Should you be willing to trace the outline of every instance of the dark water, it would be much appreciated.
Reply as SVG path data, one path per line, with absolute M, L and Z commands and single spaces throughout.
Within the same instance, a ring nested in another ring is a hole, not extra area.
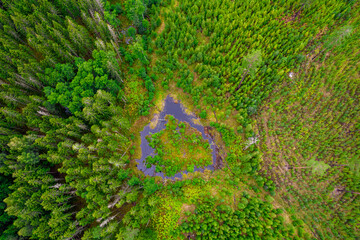
M 194 124 L 192 120 L 196 117 L 186 114 L 181 103 L 175 103 L 173 98 L 169 96 L 165 99 L 165 105 L 163 110 L 159 116 L 159 120 L 155 128 L 153 129 L 150 128 L 150 123 L 144 127 L 143 131 L 141 131 L 141 145 L 142 155 L 141 159 L 137 160 L 138 164 L 137 167 L 147 176 L 159 176 L 166 179 L 175 179 L 175 177 L 182 179 L 182 173 L 187 174 L 188 172 L 187 170 L 176 173 L 173 177 L 165 176 L 163 172 L 155 173 L 155 165 L 152 165 L 151 168 L 146 168 L 145 158 L 150 155 L 154 155 L 154 149 L 150 147 L 148 142 L 145 137 L 150 134 L 158 132 L 165 128 L 166 120 L 164 120 L 166 115 L 170 115 L 174 116 L 177 120 L 189 123 L 191 127 L 197 129 L 202 135 L 204 139 L 208 140 L 211 147 L 212 151 L 213 164 L 202 168 L 195 166 L 194 172 L 198 171 L 203 172 L 205 169 L 214 170 L 214 166 L 216 161 L 216 146 L 212 139 L 205 134 L 203 125 Z

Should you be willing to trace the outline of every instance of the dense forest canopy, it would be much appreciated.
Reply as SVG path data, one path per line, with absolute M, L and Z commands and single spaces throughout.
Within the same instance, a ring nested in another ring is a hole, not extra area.
M 360 239 L 360 53 L 360 5 L 356 0 L 306 0 L 258 1 L 206 0 L 0 0 L 0 239 L 126 239 L 336 239 Z M 142 153 L 140 133 L 146 125 L 154 126 L 166 121 L 166 128 L 145 137 L 157 155 L 147 156 L 147 167 L 171 176 L 183 170 L 182 177 L 168 179 L 144 173 L 137 165 Z M 213 141 L 208 141 L 188 124 L 171 115 L 158 119 L 168 95 L 174 98 Z M 211 146 L 216 154 L 213 171 L 204 168 L 212 163 Z

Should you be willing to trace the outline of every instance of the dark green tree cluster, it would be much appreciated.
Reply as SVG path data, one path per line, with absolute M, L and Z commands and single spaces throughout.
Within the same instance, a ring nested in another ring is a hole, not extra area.
M 238 202 L 236 210 L 223 203 L 219 203 L 219 199 L 210 196 L 206 196 L 202 199 L 196 202 L 196 208 L 194 213 L 188 211 L 186 220 L 181 225 L 179 231 L 186 236 L 196 235 L 196 239 L 270 239 L 293 238 L 295 233 L 294 229 L 285 226 L 284 219 L 280 214 L 283 212 L 279 209 L 274 209 L 270 203 L 248 195 L 245 191 Z M 308 235 L 306 239 L 310 239 Z
M 91 102 L 98 90 L 103 90 L 111 94 L 114 99 L 111 101 L 106 95 L 105 100 L 110 103 L 117 99 L 121 100 L 124 97 L 120 91 L 120 87 L 121 81 L 119 65 L 116 60 L 114 52 L 108 52 L 93 50 L 93 59 L 86 61 L 80 58 L 76 59 L 75 66 L 71 66 L 69 63 L 55 66 L 55 69 L 46 69 L 45 78 L 51 85 L 44 88 L 44 91 L 49 103 L 53 105 L 58 104 L 68 109 L 73 115 L 79 115 L 85 104 L 89 109 L 86 111 L 88 116 L 91 111 L 91 114 L 96 115 L 103 112 L 101 108 L 94 111 L 92 106 L 95 104 L 101 106 L 100 102 L 101 100 L 94 99 L 95 102 Z
M 19 239 L 70 239 L 75 238 L 92 239 L 101 239 L 105 237 L 115 237 L 120 230 L 120 226 L 112 221 L 117 216 L 116 211 L 124 205 L 133 202 L 135 194 L 141 194 L 144 187 L 147 193 L 152 194 L 159 189 L 153 181 L 132 185 L 132 171 L 127 169 L 132 145 L 129 131 L 131 119 L 124 107 L 128 104 L 124 91 L 124 65 L 119 47 L 123 42 L 124 36 L 121 32 L 121 22 L 118 15 L 124 13 L 124 7 L 119 4 L 112 4 L 108 1 L 91 0 L 87 1 L 50 1 L 46 0 L 16 1 L 1 0 L 0 5 L 0 144 L 1 195 L 1 239 L 8 239 L 12 237 Z M 141 48 L 140 42 L 136 42 L 128 48 L 142 64 L 147 64 L 146 53 Z M 155 2 L 147 3 L 147 7 L 156 11 L 152 6 Z
M 134 25 L 137 29 L 138 34 L 143 34 L 149 29 L 150 25 L 150 24 L 147 18 L 149 15 L 151 11 L 153 6 L 158 6 L 161 2 L 161 0 L 127 0 L 125 3 L 125 7 L 126 13 L 128 17 L 132 21 Z
M 10 187 L 12 183 L 11 179 L 1 174 L 0 177 L 0 184 L 1 182 L 0 189 L 0 222 L 1 228 L 0 235 L 0 239 L 12 239 L 16 238 L 17 234 L 16 233 L 16 227 L 12 225 L 15 218 L 11 216 L 8 215 L 5 211 L 6 207 L 6 203 L 2 201 L 8 196 L 8 194 L 12 191 L 8 188 Z

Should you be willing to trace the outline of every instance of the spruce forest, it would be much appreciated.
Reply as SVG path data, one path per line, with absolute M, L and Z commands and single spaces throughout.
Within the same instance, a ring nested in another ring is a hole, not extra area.
M 251 240 L 356 240 L 360 239 L 360 3 L 355 0 L 45 0 L 0 0 L 0 240 L 69 240 L 73 239 L 136 240 L 228 239 Z

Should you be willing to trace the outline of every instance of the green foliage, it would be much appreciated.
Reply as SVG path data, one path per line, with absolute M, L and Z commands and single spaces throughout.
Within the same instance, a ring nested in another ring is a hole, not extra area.
M 306 162 L 307 166 L 308 166 L 312 168 L 312 172 L 321 175 L 323 175 L 330 166 L 324 162 L 322 161 L 318 161 L 314 159 L 310 159 L 310 160 Z
M 159 5 L 158 4 L 162 1 L 160 0 L 126 0 L 124 4 L 125 11 L 127 16 L 133 23 L 137 28 L 139 34 L 143 34 L 146 33 L 149 28 L 149 23 L 146 18 L 149 14 L 153 8 L 153 6 Z
M 189 214 L 189 216 L 181 225 L 180 232 L 187 236 L 190 234 L 194 234 L 197 239 L 208 239 L 212 238 L 219 239 L 228 239 L 232 238 L 241 239 L 255 239 L 259 238 L 264 239 L 276 239 L 286 237 L 292 237 L 294 234 L 287 230 L 283 224 L 283 219 L 276 213 L 277 211 L 269 204 L 253 197 L 249 198 L 242 198 L 237 209 L 233 209 L 227 205 L 219 203 L 218 199 L 210 196 L 207 196 L 196 202 L 195 214 Z
M 201 111 L 200 115 L 199 113 L 200 118 L 205 119 L 207 116 L 207 114 L 205 110 L 204 110 L 202 111 Z
M 148 195 L 154 194 L 155 192 L 161 188 L 161 186 L 155 183 L 155 182 L 154 178 L 149 178 L 151 179 L 146 179 L 144 182 L 144 193 Z
M 82 98 L 90 98 L 94 96 L 97 90 L 104 90 L 109 92 L 116 97 L 120 89 L 119 83 L 115 80 L 108 79 L 114 69 L 111 69 L 107 66 L 116 66 L 117 62 L 113 60 L 115 54 L 111 52 L 95 51 L 93 53 L 94 60 L 83 61 L 82 59 L 76 59 L 76 68 L 77 70 L 76 75 L 69 64 L 65 64 L 65 66 L 58 66 L 52 71 L 47 69 L 47 79 L 51 79 L 51 82 L 56 83 L 56 87 L 46 87 L 44 90 L 47 97 L 50 103 L 54 104 L 58 103 L 67 108 L 74 114 L 79 115 L 83 107 Z M 55 77 L 55 79 L 51 78 Z
M 141 240 L 156 240 L 157 238 L 156 232 L 153 230 L 149 228 L 145 228 L 147 229 L 141 231 L 138 236 L 138 239 Z
M 0 233 L 0 239 L 8 239 L 15 238 L 17 229 L 13 226 L 12 225 L 15 218 L 8 215 L 5 211 L 6 205 L 3 201 L 8 195 L 11 191 L 8 186 L 11 186 L 11 179 L 4 176 L 5 175 L 0 175 L 0 184 L 1 182 L 0 189 L 0 223 L 2 227 Z
M 128 184 L 131 186 L 139 185 L 140 183 L 140 182 L 139 178 L 135 177 L 133 177 L 129 180 Z
M 334 32 L 326 39 L 323 46 L 329 49 L 336 46 L 340 45 L 344 40 L 350 36 L 353 30 L 353 28 L 351 25 L 347 25 L 342 27 L 338 30 Z
M 354 174 L 356 177 L 360 177 L 360 159 L 359 155 L 355 155 L 349 160 L 348 164 L 351 170 Z
M 358 103 L 355 91 L 347 90 L 357 88 L 354 81 L 357 77 L 355 73 L 357 58 L 353 53 L 359 35 L 353 27 L 348 27 L 349 23 L 345 22 L 339 26 L 325 33 L 318 42 L 322 47 L 317 49 L 313 47 L 308 50 L 313 55 L 306 60 L 310 65 L 305 74 L 302 67 L 292 77 L 292 83 L 276 87 L 263 107 L 259 109 L 260 117 L 255 117 L 261 133 L 266 126 L 266 132 L 263 136 L 262 148 L 264 163 L 262 171 L 277 185 L 276 194 L 290 201 L 287 205 L 303 216 L 302 220 L 321 237 L 332 239 L 336 238 L 351 239 L 359 234 L 350 231 L 355 225 L 356 219 L 352 213 L 359 205 L 347 201 L 351 196 L 355 196 L 359 189 L 357 183 L 356 168 L 352 163 L 357 157 L 355 140 L 358 135 L 356 123 L 357 119 L 356 111 Z M 291 166 L 300 166 L 282 174 L 278 170 L 284 167 L 285 162 Z M 321 67 L 318 62 L 309 62 L 324 51 L 330 51 L 322 56 Z M 332 223 L 328 222 L 329 216 L 336 216 Z M 349 104 L 342 102 L 341 99 L 348 99 Z M 289 177 L 285 184 L 280 180 Z M 329 67 L 334 65 L 342 67 L 337 68 Z M 290 184 L 297 187 L 289 187 Z
M 76 76 L 75 73 L 74 66 L 71 64 L 67 63 L 65 64 L 57 64 L 54 69 L 49 68 L 45 69 L 44 82 L 49 85 L 49 86 L 54 87 L 60 82 L 69 82 Z
M 130 19 L 137 25 L 141 24 L 141 22 L 144 17 L 144 15 L 146 10 L 146 6 L 143 0 L 129 0 L 125 2 L 125 7 L 128 18 Z
M 136 29 L 133 27 L 129 27 L 128 31 L 127 29 L 127 34 L 134 39 L 136 39 Z
M 116 239 L 121 240 L 133 240 L 138 239 L 136 238 L 139 233 L 140 230 L 138 229 L 132 229 L 128 227 L 127 227 L 121 231 L 121 232 L 117 234 Z
M 148 196 L 148 195 L 143 198 L 140 199 L 142 200 L 137 199 L 138 202 L 137 202 L 136 206 L 131 209 L 131 211 L 127 212 L 122 221 L 130 227 L 133 228 L 138 228 L 145 229 L 149 224 L 154 217 L 156 213 L 159 206 L 159 200 L 156 195 Z
M 111 25 L 115 27 L 119 27 L 121 23 L 117 16 L 123 12 L 123 11 L 122 7 L 120 3 L 112 4 L 110 2 L 106 1 L 104 8 L 104 19 L 108 21 Z
M 118 197 L 119 189 L 129 188 L 138 194 L 138 186 L 129 187 L 126 180 L 131 175 L 128 170 L 123 169 L 129 162 L 128 150 L 129 141 L 127 136 L 130 125 L 123 107 L 126 98 L 121 90 L 123 86 L 119 55 L 119 32 L 120 22 L 117 18 L 121 8 L 106 1 L 40 1 L 32 0 L 28 2 L 20 1 L 13 4 L 7 1 L 1 3 L 0 14 L 0 77 L 2 81 L 0 88 L 0 122 L 1 172 L 13 177 L 14 181 L 8 188 L 8 181 L 0 180 L 3 184 L 0 208 L 1 214 L 1 239 L 65 239 L 78 238 L 83 234 L 85 239 L 89 236 L 95 238 L 114 237 L 118 227 L 105 221 L 113 217 L 108 206 L 121 206 L 128 192 Z M 101 219 L 101 224 L 93 229 L 87 229 L 97 219 Z M 3 212 L 5 205 L 7 215 Z
M 252 52 L 251 52 L 245 56 L 242 60 L 242 67 L 244 72 L 248 72 L 250 75 L 254 77 L 256 72 L 261 64 L 262 64 L 262 61 L 261 50 L 252 50 Z

